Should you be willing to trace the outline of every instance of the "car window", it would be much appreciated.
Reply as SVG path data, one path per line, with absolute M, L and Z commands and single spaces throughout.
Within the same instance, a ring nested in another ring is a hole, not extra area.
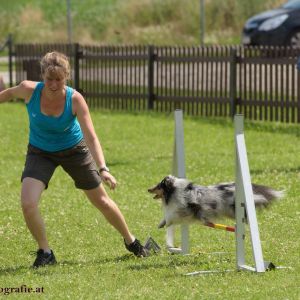
M 291 0 L 289 1 L 283 5 L 282 6 L 283 8 L 288 9 L 300 9 L 300 0 Z

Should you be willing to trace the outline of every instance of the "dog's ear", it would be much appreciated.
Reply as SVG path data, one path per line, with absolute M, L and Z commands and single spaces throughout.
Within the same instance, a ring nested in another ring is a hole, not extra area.
M 174 176 L 170 175 L 167 176 L 163 179 L 161 183 L 167 187 L 168 188 L 173 186 L 174 184 Z

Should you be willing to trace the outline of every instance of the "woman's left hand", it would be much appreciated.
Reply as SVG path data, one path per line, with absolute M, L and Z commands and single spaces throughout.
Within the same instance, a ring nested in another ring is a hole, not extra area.
M 110 173 L 106 171 L 102 171 L 100 174 L 101 178 L 105 184 L 107 184 L 110 188 L 110 189 L 114 190 L 116 188 L 117 182 L 113 175 Z

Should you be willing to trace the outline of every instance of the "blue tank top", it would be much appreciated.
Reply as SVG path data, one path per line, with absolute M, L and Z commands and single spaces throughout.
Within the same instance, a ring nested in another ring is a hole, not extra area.
M 84 137 L 76 116 L 73 115 L 72 110 L 72 97 L 74 90 L 70 87 L 66 86 L 66 98 L 64 110 L 60 116 L 48 116 L 42 113 L 40 104 L 41 92 L 44 86 L 44 82 L 38 82 L 29 101 L 26 105 L 28 113 L 30 125 L 29 142 L 32 145 L 42 150 L 50 152 L 56 152 L 70 148 L 77 144 Z

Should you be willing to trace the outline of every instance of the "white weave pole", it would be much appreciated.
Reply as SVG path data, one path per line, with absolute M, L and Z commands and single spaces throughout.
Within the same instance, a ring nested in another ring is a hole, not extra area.
M 173 167 L 172 174 L 177 177 L 182 178 L 186 178 L 185 166 L 184 143 L 183 117 L 183 110 L 175 110 L 175 126 L 173 160 Z M 166 243 L 167 249 L 168 247 L 169 252 L 176 253 L 189 254 L 189 229 L 188 225 L 184 224 L 181 227 L 181 248 L 175 248 L 174 245 L 175 227 L 171 226 L 167 228 Z
M 235 129 L 236 171 L 236 190 L 235 194 L 236 224 L 236 250 L 237 268 L 258 272 L 265 272 L 265 266 L 263 258 L 261 243 L 259 233 L 257 220 L 250 174 L 245 141 L 244 134 L 244 117 L 241 115 L 235 115 L 234 121 Z M 245 208 L 247 212 L 247 216 L 251 239 L 253 258 L 254 258 L 255 268 L 245 265 L 245 247 L 244 243 L 245 235 L 245 226 L 246 222 L 245 217 Z

